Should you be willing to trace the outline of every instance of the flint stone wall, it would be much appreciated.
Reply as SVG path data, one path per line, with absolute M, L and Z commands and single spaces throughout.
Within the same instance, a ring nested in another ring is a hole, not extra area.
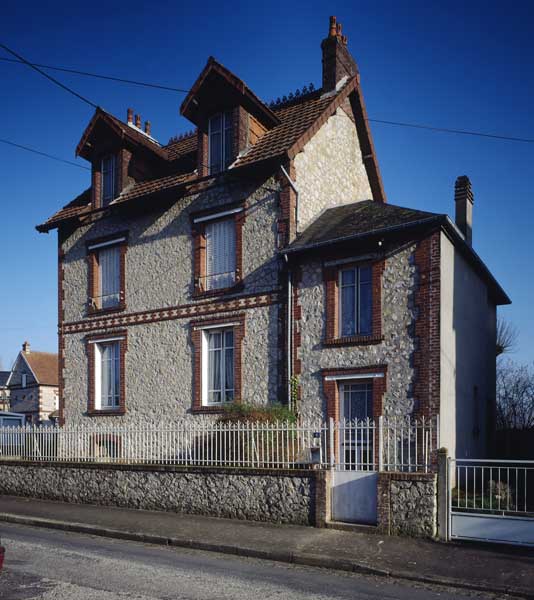
M 437 512 L 437 476 L 433 473 L 380 473 L 378 484 L 378 526 L 382 532 L 391 535 L 401 535 L 432 538 L 436 536 Z
M 51 464 L 0 463 L 0 494 L 29 497 L 73 503 L 93 504 L 147 510 L 152 510 L 288 524 L 311 525 L 316 524 L 316 495 L 318 490 L 323 488 L 318 480 L 323 476 L 320 471 L 262 471 L 246 469 L 210 469 L 149 466 L 93 465 L 73 466 L 65 463 Z

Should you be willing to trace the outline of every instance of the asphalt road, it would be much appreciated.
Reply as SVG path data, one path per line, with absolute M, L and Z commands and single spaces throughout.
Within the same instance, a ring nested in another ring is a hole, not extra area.
M 389 599 L 435 599 L 448 600 L 474 597 L 464 592 L 418 586 L 383 578 L 370 577 L 212 553 L 151 545 L 2 523 L 0 527 L 0 536 L 6 549 L 5 569 L 0 576 L 0 600 L 125 600 L 178 600 L 247 599 L 258 598 L 264 600 Z

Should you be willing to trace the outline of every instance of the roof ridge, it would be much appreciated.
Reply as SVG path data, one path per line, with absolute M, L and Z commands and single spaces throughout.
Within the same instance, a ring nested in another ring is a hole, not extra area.
M 297 88 L 294 93 L 290 92 L 287 96 L 283 94 L 282 98 L 278 97 L 269 102 L 268 106 L 274 111 L 296 104 L 309 99 L 312 95 L 320 95 L 322 88 L 316 89 L 313 83 L 308 84 L 310 85 L 304 85 L 301 90 Z

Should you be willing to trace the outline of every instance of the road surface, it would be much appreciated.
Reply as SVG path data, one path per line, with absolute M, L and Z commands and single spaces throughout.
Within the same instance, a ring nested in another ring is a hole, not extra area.
M 0 600 L 213 600 L 249 600 L 253 598 L 264 600 L 395 599 L 404 600 L 436 599 L 447 600 L 474 597 L 467 592 L 426 587 L 377 577 L 371 577 L 206 552 L 151 545 L 17 525 L 0 523 L 0 535 L 6 550 L 6 562 L 4 571 L 0 576 Z

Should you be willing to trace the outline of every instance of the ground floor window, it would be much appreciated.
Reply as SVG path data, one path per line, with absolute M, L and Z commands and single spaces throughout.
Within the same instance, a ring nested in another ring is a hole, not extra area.
M 204 336 L 204 383 L 203 388 L 205 392 L 203 402 L 207 406 L 233 402 L 234 398 L 234 328 L 222 328 L 220 329 L 208 329 L 203 332 Z
M 342 420 L 364 420 L 373 416 L 373 387 L 372 382 L 352 381 L 349 381 L 340 383 L 340 416 Z
M 105 410 L 120 408 L 120 341 L 110 341 L 112 342 L 99 343 L 95 344 L 95 408 Z

